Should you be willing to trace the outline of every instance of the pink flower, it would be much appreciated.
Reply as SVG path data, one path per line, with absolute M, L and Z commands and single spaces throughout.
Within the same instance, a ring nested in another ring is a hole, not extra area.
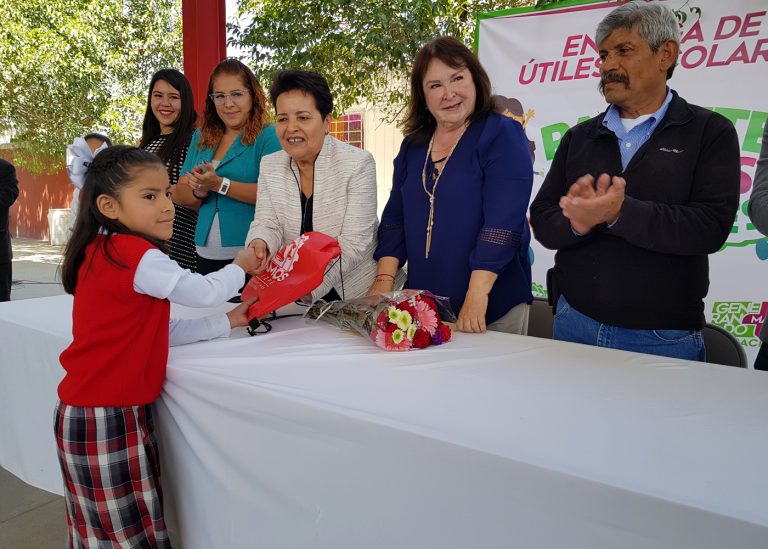
M 407 338 L 405 332 L 399 329 L 396 329 L 391 332 L 376 328 L 370 335 L 372 341 L 379 347 L 388 351 L 406 351 L 410 349 L 412 345 L 412 341 Z
M 418 301 L 415 306 L 416 310 L 416 321 L 422 329 L 426 330 L 429 335 L 433 335 L 438 326 L 438 320 L 436 312 L 426 303 L 422 301 Z
M 437 305 L 435 301 L 431 298 L 426 296 L 422 294 L 416 297 L 417 301 L 421 301 L 426 303 L 431 309 L 436 310 L 437 310 Z

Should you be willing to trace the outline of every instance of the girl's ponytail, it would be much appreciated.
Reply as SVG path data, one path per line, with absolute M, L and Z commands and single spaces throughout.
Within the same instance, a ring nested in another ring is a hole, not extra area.
M 101 250 L 113 264 L 122 265 L 109 251 L 110 238 L 112 234 L 135 234 L 118 221 L 106 217 L 98 210 L 97 199 L 102 194 L 118 199 L 121 189 L 131 183 L 135 170 L 153 166 L 165 169 L 163 162 L 156 155 L 135 147 L 125 146 L 112 146 L 100 152 L 89 166 L 80 196 L 80 205 L 71 237 L 65 248 L 61 272 L 63 286 L 66 292 L 74 295 L 78 280 L 79 270 L 85 259 L 86 248 L 101 232 L 105 237 L 101 243 Z M 161 248 L 164 243 L 152 242 Z

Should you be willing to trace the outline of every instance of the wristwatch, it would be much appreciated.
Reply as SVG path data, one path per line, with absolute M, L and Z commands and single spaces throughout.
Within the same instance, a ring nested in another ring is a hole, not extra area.
M 224 177 L 223 179 L 222 177 L 222 182 L 218 190 L 216 191 L 220 194 L 225 195 L 227 194 L 231 184 L 231 182 L 229 178 Z

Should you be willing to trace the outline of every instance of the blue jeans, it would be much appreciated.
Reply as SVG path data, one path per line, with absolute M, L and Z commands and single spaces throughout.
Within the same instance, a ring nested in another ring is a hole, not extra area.
M 560 296 L 557 303 L 553 329 L 553 339 L 596 346 L 697 361 L 706 361 L 706 355 L 702 333 L 698 330 L 676 330 L 666 329 L 648 330 L 623 328 L 601 323 L 583 314 L 571 307 L 564 296 Z

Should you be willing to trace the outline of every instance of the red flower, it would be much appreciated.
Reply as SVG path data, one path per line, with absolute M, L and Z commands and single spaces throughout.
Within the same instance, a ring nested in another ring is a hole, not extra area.
M 377 325 L 379 328 L 384 329 L 388 326 L 389 322 L 388 314 L 386 309 L 384 309 L 377 318 Z
M 439 326 L 440 337 L 443 343 L 451 341 L 451 330 L 449 326 L 441 322 Z
M 413 347 L 420 349 L 424 348 L 430 345 L 431 341 L 430 335 L 424 329 L 420 329 L 416 331 L 413 340 Z
M 411 305 L 407 302 L 402 302 L 397 304 L 397 308 L 402 311 L 406 311 L 410 313 L 412 318 L 416 319 L 416 308 Z

